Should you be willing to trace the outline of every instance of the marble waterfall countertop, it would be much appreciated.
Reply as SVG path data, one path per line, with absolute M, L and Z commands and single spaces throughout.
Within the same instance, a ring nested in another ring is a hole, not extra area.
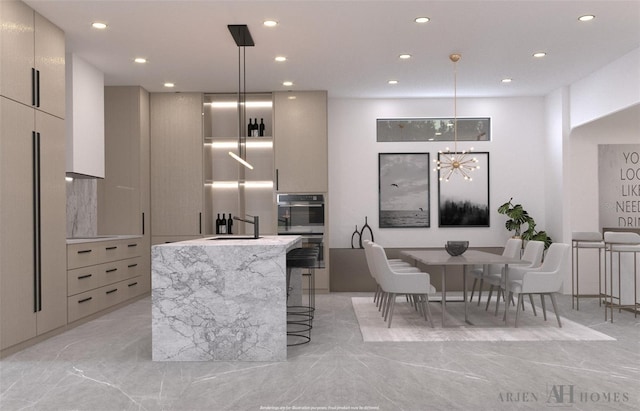
M 224 239 L 216 240 L 205 238 L 152 246 L 152 357 L 154 361 L 285 361 L 287 352 L 286 343 L 286 251 L 301 245 L 301 236 L 265 236 L 258 239 Z

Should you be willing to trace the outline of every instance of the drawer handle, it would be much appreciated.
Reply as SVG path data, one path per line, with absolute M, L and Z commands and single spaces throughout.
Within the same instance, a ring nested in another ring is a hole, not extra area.
M 139 264 L 135 263 L 137 264 L 132 264 L 128 265 L 128 268 L 132 268 L 137 266 Z
M 92 297 L 89 297 L 78 301 L 78 303 L 82 303 L 92 300 Z
M 137 243 L 133 243 L 135 244 L 128 244 L 128 247 L 136 247 L 137 245 Z
M 113 289 L 105 292 L 107 293 L 105 294 L 110 294 L 117 291 L 119 289 L 115 288 L 117 289 Z
M 112 247 L 107 247 L 104 249 L 108 250 L 112 250 L 117 249 L 117 246 L 110 246 Z
M 80 279 L 84 279 L 87 278 L 92 277 L 92 274 L 87 274 L 85 275 L 79 276 L 76 278 Z
M 133 282 L 135 283 L 128 284 L 128 287 L 130 287 L 134 286 L 138 284 L 138 282 Z
M 117 271 L 117 268 L 114 268 L 106 270 L 106 273 L 109 273 Z
M 81 250 L 77 251 L 77 254 L 81 254 L 90 253 L 93 251 L 90 249 L 86 250 Z

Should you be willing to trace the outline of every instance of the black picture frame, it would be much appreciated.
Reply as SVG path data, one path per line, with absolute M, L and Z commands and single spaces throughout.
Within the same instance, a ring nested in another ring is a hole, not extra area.
M 376 134 L 377 142 L 423 141 L 435 142 L 446 141 L 454 141 L 454 118 L 383 118 L 376 120 Z M 465 117 L 463 118 L 457 118 L 457 141 L 491 141 L 491 119 L 488 117 Z
M 379 153 L 378 165 L 379 211 L 379 228 L 429 228 L 431 223 L 430 212 L 430 154 L 424 153 Z
M 448 182 L 439 179 L 449 173 L 445 170 L 438 170 L 438 211 L 439 227 L 490 227 L 490 199 L 489 152 L 473 152 L 468 155 L 478 160 L 479 169 L 469 172 L 473 180 L 467 181 L 457 173 L 452 174 Z M 438 153 L 438 161 L 447 154 Z

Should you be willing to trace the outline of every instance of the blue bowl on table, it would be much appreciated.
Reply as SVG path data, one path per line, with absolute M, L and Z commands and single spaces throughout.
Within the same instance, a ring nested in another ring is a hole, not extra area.
M 448 241 L 445 245 L 445 250 L 452 256 L 457 256 L 461 255 L 467 250 L 469 243 L 468 241 Z

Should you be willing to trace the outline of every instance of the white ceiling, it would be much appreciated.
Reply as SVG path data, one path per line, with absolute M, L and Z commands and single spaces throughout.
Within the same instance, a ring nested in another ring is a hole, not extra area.
M 409 1 L 306 1 L 128 0 L 25 0 L 29 5 L 63 29 L 67 36 L 67 51 L 77 54 L 104 72 L 106 85 L 140 85 L 151 92 L 168 91 L 162 84 L 168 81 L 176 83 L 175 91 L 235 92 L 238 87 L 238 50 L 227 28 L 227 24 L 247 24 L 257 45 L 246 49 L 247 91 L 285 90 L 281 83 L 285 80 L 294 81 L 293 90 L 327 89 L 331 97 L 376 98 L 438 97 L 453 95 L 453 66 L 448 57 L 453 51 L 463 54 L 458 66 L 458 96 L 540 96 L 580 79 L 640 46 L 640 1 L 595 0 Z M 104 32 L 91 29 L 91 23 L 97 19 L 110 25 Z M 582 14 L 596 14 L 596 20 L 582 24 L 576 19 Z M 417 16 L 428 16 L 432 20 L 423 26 L 412 22 Z M 279 26 L 269 29 L 261 24 L 266 19 L 278 20 Z M 532 53 L 542 50 L 549 54 L 544 59 L 533 59 Z M 150 61 L 145 65 L 134 64 L 132 60 L 140 55 Z M 409 53 L 414 57 L 406 62 L 398 59 L 400 53 Z M 274 62 L 275 55 L 285 55 L 289 60 L 281 63 Z M 503 77 L 513 77 L 513 82 L 507 85 L 500 83 Z M 398 79 L 399 85 L 387 85 L 388 79 Z

